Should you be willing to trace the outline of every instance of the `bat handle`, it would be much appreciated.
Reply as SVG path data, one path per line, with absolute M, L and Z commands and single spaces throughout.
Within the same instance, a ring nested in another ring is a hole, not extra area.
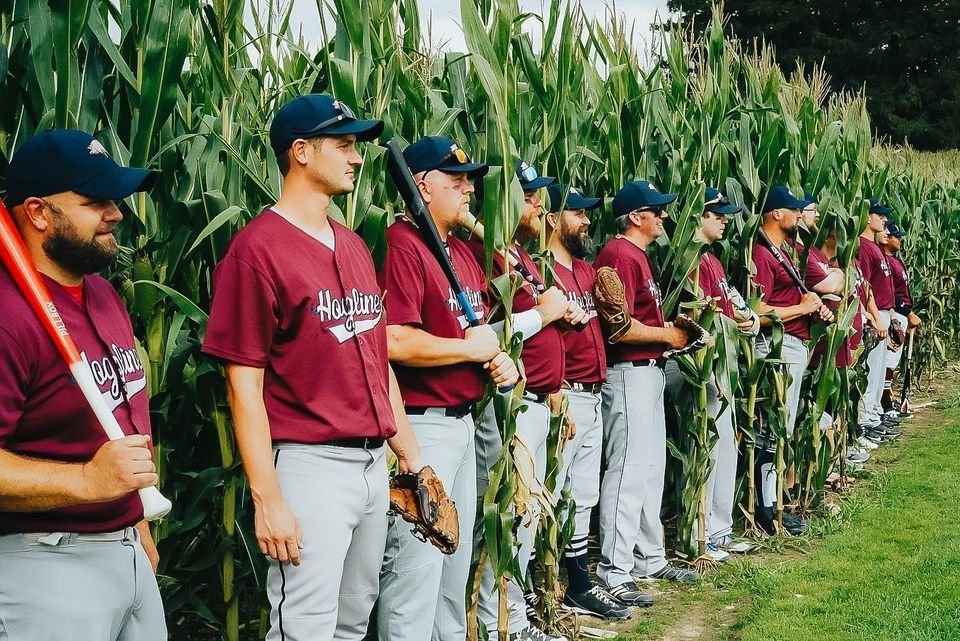
M 126 437 L 115 417 L 104 401 L 85 361 L 81 360 L 71 363 L 69 369 L 107 436 L 111 440 L 119 440 Z M 144 518 L 149 521 L 155 521 L 166 515 L 172 509 L 172 503 L 160 493 L 154 485 L 138 491 L 144 510 Z

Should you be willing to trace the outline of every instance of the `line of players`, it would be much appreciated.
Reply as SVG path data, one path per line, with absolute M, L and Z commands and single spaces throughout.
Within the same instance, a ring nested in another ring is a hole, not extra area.
M 403 151 L 477 315 L 491 324 L 469 329 L 443 274 L 408 217 L 388 227 L 386 260 L 378 273 L 364 240 L 328 215 L 332 197 L 351 193 L 362 160 L 356 146 L 382 134 L 382 121 L 360 119 L 333 97 L 312 93 L 283 105 L 270 127 L 270 141 L 283 177 L 280 199 L 238 232 L 214 272 L 214 295 L 202 350 L 225 364 L 227 391 L 237 442 L 255 506 L 255 531 L 260 551 L 269 558 L 270 641 L 359 640 L 366 637 L 375 601 L 379 639 L 446 640 L 466 638 L 466 598 L 477 497 L 485 491 L 502 444 L 492 411 L 473 419 L 488 380 L 501 387 L 520 381 L 518 366 L 499 348 L 507 318 L 490 317 L 497 298 L 485 275 L 482 245 L 476 237 L 463 242 L 451 233 L 463 225 L 477 178 L 489 170 L 448 138 L 428 136 Z M 162 639 L 166 635 L 159 592 L 148 570 L 159 562 L 134 491 L 158 482 L 150 450 L 144 370 L 136 358 L 131 324 L 110 284 L 97 276 L 119 253 L 112 231 L 122 218 L 115 202 L 153 185 L 153 172 L 118 167 L 96 140 L 83 132 L 54 130 L 24 143 L 10 162 L 6 202 L 72 333 L 91 364 L 128 438 L 110 444 L 6 274 L 0 277 L 4 300 L 20 306 L 3 329 L 0 410 L 0 597 L 6 633 L 20 639 Z M 653 604 L 637 580 L 693 581 L 697 572 L 666 560 L 660 514 L 666 458 L 664 398 L 678 389 L 679 377 L 662 353 L 686 345 L 690 337 L 663 317 L 657 277 L 645 251 L 664 232 L 663 221 L 675 197 L 640 179 L 624 185 L 611 202 L 618 233 L 601 248 L 592 267 L 588 212 L 601 204 L 521 163 L 516 170 L 525 205 L 507 262 L 543 276 L 524 246 L 545 232 L 554 261 L 553 286 L 541 292 L 528 281 L 515 293 L 509 327 L 521 334 L 525 408 L 517 418 L 515 451 L 528 451 L 534 463 L 533 492 L 542 492 L 550 418 L 567 398 L 572 419 L 557 487 L 567 488 L 576 504 L 572 539 L 565 552 L 568 608 L 609 619 L 629 618 L 631 609 Z M 763 229 L 783 255 L 755 246 L 755 282 L 764 290 L 760 309 L 746 311 L 715 256 L 705 253 L 697 270 L 699 287 L 763 346 L 771 310 L 787 329 L 782 354 L 793 377 L 788 396 L 793 424 L 811 319 L 832 317 L 817 294 L 801 294 L 783 266 L 791 261 L 786 244 L 802 215 L 809 231 L 817 224 L 812 202 L 775 185 L 764 198 Z M 431 465 L 460 509 L 461 547 L 445 557 L 388 514 L 387 446 L 403 472 Z M 875 233 L 894 254 L 901 232 L 883 233 L 888 209 L 875 201 L 860 245 L 857 295 L 866 321 L 882 338 L 892 312 L 920 325 L 910 308 L 904 270 L 872 241 Z M 737 446 L 728 409 L 720 417 L 706 528 L 715 559 L 747 547 L 731 535 Z M 603 334 L 592 301 L 595 267 L 613 267 L 624 283 L 632 324 L 613 345 Z M 896 437 L 895 419 L 879 410 L 888 356 L 882 343 L 867 355 L 870 380 L 861 405 L 862 446 Z M 505 604 L 511 640 L 561 639 L 536 628 L 520 585 L 510 581 Z M 810 247 L 807 273 L 813 292 L 843 291 L 833 260 L 836 248 L 829 236 L 820 256 Z M 729 217 L 741 211 L 715 190 L 706 191 L 700 234 L 707 244 L 721 239 Z M 483 573 L 478 616 L 488 630 L 496 630 L 501 606 L 489 571 Z M 586 566 L 590 510 L 599 503 L 601 556 L 595 585 Z M 535 517 L 519 528 L 519 568 L 529 567 Z M 837 356 L 848 366 L 859 335 Z M 773 493 L 763 490 L 761 505 L 771 509 Z M 772 475 L 761 460 L 762 487 Z M 78 605 L 64 618 L 63 603 Z

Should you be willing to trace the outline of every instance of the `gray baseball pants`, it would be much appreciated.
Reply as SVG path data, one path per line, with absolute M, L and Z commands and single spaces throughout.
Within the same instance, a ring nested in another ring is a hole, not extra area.
M 516 437 L 521 440 L 534 459 L 536 483 L 539 487 L 531 488 L 531 492 L 547 492 L 542 486 L 545 477 L 546 459 L 546 443 L 550 422 L 551 412 L 545 404 L 527 400 L 526 409 L 518 414 L 517 421 Z M 489 404 L 477 431 L 476 442 L 478 495 L 483 497 L 489 482 L 489 471 L 498 458 L 502 447 L 502 443 L 491 403 Z M 480 590 L 478 616 L 493 637 L 497 629 L 499 602 L 499 594 L 489 559 L 483 569 Z M 520 568 L 525 571 L 532 557 L 535 531 L 539 518 L 539 507 L 532 501 L 529 510 L 518 530 L 517 537 L 519 544 L 518 559 Z M 509 612 L 509 630 L 512 635 L 529 627 L 523 591 L 520 585 L 510 580 L 507 592 L 507 608 Z
M 635 366 L 629 363 L 621 363 L 607 369 L 607 380 L 602 389 L 603 436 L 606 467 L 601 486 L 600 507 L 600 530 L 601 560 L 597 570 L 598 578 L 610 588 L 632 580 L 631 574 L 648 575 L 657 572 L 667 564 L 660 515 L 666 460 L 666 439 L 664 415 L 664 397 L 665 377 L 663 369 L 657 366 Z
M 13 534 L 0 536 L 0 641 L 166 641 L 167 635 L 163 607 L 156 579 L 134 528 L 130 527 L 118 532 L 93 535 L 70 533 Z
M 733 402 L 728 403 L 720 413 L 721 402 L 715 380 L 707 382 L 707 412 L 715 421 L 719 440 L 709 454 L 713 466 L 707 480 L 706 495 L 706 518 L 705 529 L 707 540 L 719 540 L 732 533 L 738 451 L 732 413 Z M 677 405 L 689 401 L 684 395 L 683 379 L 676 362 L 672 360 L 667 362 L 665 369 L 667 395 Z M 694 523 L 694 532 L 698 530 L 698 524 Z M 692 393 L 692 388 L 686 388 L 687 393 Z
M 556 488 L 567 489 L 575 504 L 573 541 L 585 539 L 589 534 L 591 511 L 598 501 L 600 492 L 600 469 L 602 454 L 603 426 L 601 412 L 601 395 L 588 392 L 569 390 L 562 390 L 569 402 L 569 408 L 576 426 L 576 434 L 564 447 L 561 466 L 557 480 Z M 574 551 L 579 554 L 584 553 L 586 549 Z
M 424 415 L 408 415 L 425 464 L 431 466 L 457 507 L 460 529 L 460 542 L 456 553 L 446 556 L 433 545 L 416 538 L 412 533 L 412 526 L 398 516 L 391 516 L 383 566 L 380 572 L 380 598 L 377 606 L 379 641 L 442 641 L 466 638 L 466 591 L 470 568 L 476 507 L 476 458 L 474 444 L 475 428 L 471 415 L 460 418 L 445 416 L 443 408 L 429 408 Z
M 786 430 L 788 438 L 792 438 L 797 420 L 803 376 L 809 363 L 809 353 L 804 340 L 789 334 L 784 334 L 781 351 L 781 360 L 785 361 L 785 366 L 789 377 L 786 402 L 788 412 Z M 757 341 L 756 346 L 757 358 L 764 358 L 769 354 L 771 347 L 769 338 L 761 336 Z
M 271 605 L 269 641 L 360 641 L 365 637 L 371 611 L 379 591 L 379 575 L 385 548 L 389 502 L 388 478 L 384 446 L 372 449 L 286 443 L 274 446 L 275 465 L 283 497 L 299 521 L 303 540 L 300 567 L 271 561 L 267 576 L 267 593 Z
M 876 427 L 881 423 L 883 385 L 887 366 L 887 341 L 883 339 L 868 353 L 866 363 L 868 371 L 867 386 L 861 397 L 858 412 L 858 425 Z M 880 313 L 883 320 L 889 323 L 891 316 L 890 310 L 881 310 Z

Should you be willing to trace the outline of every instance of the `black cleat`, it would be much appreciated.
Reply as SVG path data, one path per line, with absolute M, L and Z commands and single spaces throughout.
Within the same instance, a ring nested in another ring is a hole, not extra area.
M 596 617 L 605 620 L 625 620 L 631 617 L 631 608 L 618 602 L 600 586 L 594 584 L 589 591 L 577 594 L 567 592 L 563 600 L 563 605 L 569 609 L 579 614 Z
M 612 596 L 617 601 L 622 604 L 627 606 L 646 607 L 652 606 L 654 601 L 653 597 L 639 589 L 632 580 L 614 587 L 606 588 L 606 592 Z

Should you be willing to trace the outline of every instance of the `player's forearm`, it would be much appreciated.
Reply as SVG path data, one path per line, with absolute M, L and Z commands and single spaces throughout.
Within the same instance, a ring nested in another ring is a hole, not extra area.
M 388 340 L 388 354 L 390 362 L 411 367 L 437 367 L 472 361 L 468 352 L 466 340 L 437 337 L 421 329 L 407 325 L 390 325 L 387 332 Z
M 400 390 L 391 366 L 389 370 L 390 399 L 397 427 L 397 433 L 388 440 L 388 444 L 401 463 L 402 471 L 419 471 L 423 466 L 419 446 L 406 414 L 402 399 Z
M 774 307 L 762 302 L 759 306 L 758 312 L 760 316 L 761 327 L 767 328 L 773 324 L 773 319 L 767 315 L 772 311 L 779 320 L 784 323 L 808 315 L 803 306 L 798 305 L 783 307 Z
M 814 285 L 812 289 L 815 293 L 823 295 L 828 294 L 841 294 L 843 290 L 845 278 L 844 274 L 842 270 L 834 269 L 830 273 L 825 279 Z
M 670 342 L 673 329 L 645 325 L 636 319 L 631 319 L 631 327 L 617 343 L 642 346 L 661 346 Z
M 542 329 L 544 318 L 536 308 L 522 312 L 511 314 L 511 325 L 513 332 L 522 334 L 522 340 L 527 340 L 536 334 Z M 503 334 L 505 326 L 505 321 L 499 321 L 490 325 L 493 330 L 499 334 Z
M 31 512 L 51 510 L 89 502 L 85 491 L 86 485 L 83 474 L 83 465 L 78 463 L 69 463 L 25 457 L 0 449 L 0 510 L 20 512 Z
M 229 364 L 226 369 L 227 377 L 227 397 L 231 410 L 236 441 L 255 505 L 282 498 L 273 458 L 272 443 L 268 418 L 263 398 L 263 371 Z

